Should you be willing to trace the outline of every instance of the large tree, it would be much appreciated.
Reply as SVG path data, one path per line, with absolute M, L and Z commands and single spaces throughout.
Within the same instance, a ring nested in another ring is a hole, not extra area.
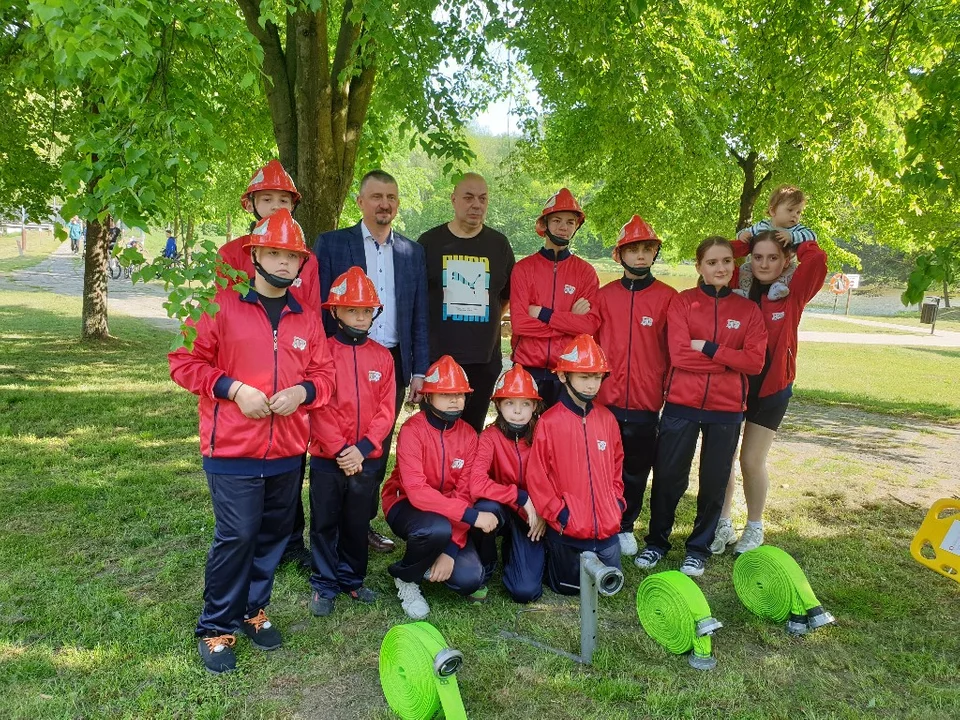
M 799 183 L 814 199 L 808 212 L 814 225 L 830 234 L 836 219 L 852 206 L 895 200 L 885 181 L 896 172 L 901 138 L 899 118 L 917 104 L 908 79 L 912 61 L 922 61 L 915 44 L 901 43 L 898 26 L 911 4 L 882 1 L 870 4 L 844 0 L 824 6 L 799 0 L 744 0 L 720 5 L 694 0 L 629 3 L 626 13 L 621 3 L 521 2 L 516 41 L 538 81 L 544 113 L 529 126 L 542 166 L 561 176 L 574 175 L 603 182 L 591 209 L 607 234 L 638 210 L 688 249 L 705 233 L 729 234 L 756 219 L 775 183 Z

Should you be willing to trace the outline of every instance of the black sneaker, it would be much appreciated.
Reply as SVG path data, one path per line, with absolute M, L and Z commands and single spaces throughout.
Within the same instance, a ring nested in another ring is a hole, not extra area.
M 312 615 L 319 617 L 325 617 L 333 613 L 335 603 L 334 599 L 319 596 L 318 592 L 314 591 L 309 604 L 309 608 Z
M 279 631 L 275 628 L 267 617 L 262 608 L 254 618 L 245 618 L 242 627 L 243 631 L 257 648 L 264 650 L 273 650 L 279 648 L 282 644 L 282 637 Z
M 230 634 L 208 636 L 199 639 L 198 650 L 206 670 L 214 675 L 235 670 L 236 666 L 236 659 L 233 647 L 236 641 L 234 635 Z
M 699 577 L 703 575 L 706 564 L 705 560 L 691 555 L 687 555 L 684 560 L 680 568 L 680 572 L 690 577 Z
M 347 593 L 354 601 L 358 601 L 364 603 L 375 603 L 379 598 L 379 594 L 372 590 L 364 586 L 362 586 L 356 590 L 352 590 Z

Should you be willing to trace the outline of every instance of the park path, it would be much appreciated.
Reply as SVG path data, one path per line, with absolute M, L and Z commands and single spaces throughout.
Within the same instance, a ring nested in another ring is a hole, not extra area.
M 891 329 L 900 331 L 896 334 L 882 333 L 859 333 L 810 331 L 800 330 L 798 335 L 800 342 L 821 342 L 851 344 L 890 345 L 924 347 L 960 347 L 960 332 L 939 330 L 933 335 L 926 329 L 885 322 L 831 315 L 824 315 L 817 313 L 812 317 L 821 317 L 833 321 L 875 328 Z
M 81 297 L 83 289 L 83 272 L 82 255 L 74 255 L 67 240 L 45 259 L 36 265 L 0 277 L 0 288 L 15 291 L 28 291 L 40 290 L 71 297 Z M 168 317 L 162 305 L 168 296 L 158 283 L 132 283 L 129 279 L 121 278 L 117 280 L 108 279 L 108 312 L 144 319 L 157 327 L 173 330 L 178 327 L 178 322 Z
M 82 272 L 82 257 L 70 252 L 69 242 L 65 242 L 38 265 L 0 277 L 0 288 L 15 290 L 41 290 L 74 297 L 82 296 L 83 279 Z M 888 323 L 849 318 L 842 316 L 826 316 L 833 320 L 855 324 L 899 330 L 900 334 L 857 333 L 800 331 L 799 338 L 801 342 L 960 348 L 960 332 L 939 331 L 933 336 L 924 330 Z M 143 319 L 163 329 L 176 329 L 178 323 L 167 316 L 163 306 L 166 295 L 159 283 L 132 284 L 129 279 L 108 280 L 108 311 Z

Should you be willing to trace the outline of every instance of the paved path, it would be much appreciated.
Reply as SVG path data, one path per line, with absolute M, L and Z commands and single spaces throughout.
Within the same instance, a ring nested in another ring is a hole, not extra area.
M 902 334 L 890 334 L 799 331 L 800 342 L 815 342 L 874 345 L 960 348 L 960 332 L 938 331 L 933 337 L 925 330 L 894 324 L 831 315 L 826 317 L 834 321 L 899 330 Z M 56 251 L 36 266 L 0 278 L 0 288 L 16 290 L 42 290 L 64 295 L 78 297 L 82 296 L 82 258 L 71 253 L 68 242 L 64 242 Z M 162 305 L 167 296 L 159 283 L 133 284 L 127 279 L 109 280 L 108 299 L 109 311 L 143 319 L 165 329 L 175 329 L 178 323 L 168 317 Z
M 8 290 L 41 290 L 72 297 L 81 297 L 83 288 L 83 273 L 82 256 L 72 254 L 68 240 L 44 260 L 35 266 L 0 277 L 0 288 Z M 167 296 L 161 284 L 155 283 L 144 284 L 140 283 L 134 284 L 127 278 L 117 280 L 108 280 L 108 312 L 140 318 L 165 329 L 177 329 L 177 321 L 168 317 L 162 305 Z

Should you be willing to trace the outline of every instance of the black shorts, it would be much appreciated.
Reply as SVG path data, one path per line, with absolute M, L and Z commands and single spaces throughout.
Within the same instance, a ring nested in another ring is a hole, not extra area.
M 779 401 L 765 400 L 750 394 L 747 399 L 747 408 L 744 415 L 744 420 L 769 429 L 776 433 L 785 415 L 789 402 L 789 397 Z

